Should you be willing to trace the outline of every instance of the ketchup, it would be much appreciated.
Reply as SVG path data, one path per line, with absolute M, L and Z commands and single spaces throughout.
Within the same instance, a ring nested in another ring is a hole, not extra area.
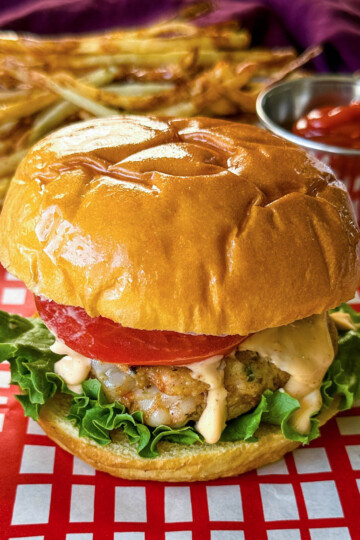
M 360 150 L 360 102 L 354 102 L 348 105 L 333 107 L 325 106 L 311 111 L 305 116 L 301 118 L 294 124 L 292 129 L 293 133 L 302 137 L 329 145 L 351 149 Z M 358 220 L 360 226 L 360 192 L 359 188 L 360 184 L 360 156 L 354 155 L 346 155 L 338 153 L 332 153 L 324 151 L 314 151 L 317 157 L 329 165 L 333 170 L 338 178 L 344 182 L 350 193 L 358 209 Z
M 324 107 L 310 111 L 307 115 L 299 119 L 293 126 L 293 133 L 302 137 L 330 145 L 355 149 L 360 149 L 360 102 L 354 102 L 347 106 L 329 107 Z

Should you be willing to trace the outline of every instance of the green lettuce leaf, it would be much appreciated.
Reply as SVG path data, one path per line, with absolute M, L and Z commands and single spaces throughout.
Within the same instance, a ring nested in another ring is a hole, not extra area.
M 82 383 L 83 394 L 75 396 L 74 395 L 68 417 L 79 429 L 79 435 L 91 438 L 101 445 L 105 445 L 111 442 L 110 432 L 116 429 L 122 428 L 129 438 L 131 443 L 139 443 L 139 451 L 146 447 L 150 440 L 151 435 L 149 429 L 143 425 L 142 413 L 136 413 L 133 415 L 127 413 L 124 406 L 118 402 L 109 403 L 102 389 L 100 382 L 96 379 L 88 379 Z
M 344 331 L 339 331 L 338 352 L 334 361 L 328 370 L 325 377 L 321 388 L 322 392 L 323 403 L 325 407 L 329 407 L 336 396 L 340 396 L 339 409 L 343 410 L 351 408 L 355 400 L 360 399 L 360 329 L 356 330 Z M 360 315 L 347 304 L 342 304 L 331 312 L 343 312 L 349 314 L 354 324 L 360 324 Z
M 298 400 L 293 398 L 285 392 L 280 390 L 274 391 L 266 390 L 263 394 L 260 402 L 255 409 L 234 419 L 229 422 L 222 434 L 221 441 L 232 441 L 243 440 L 247 442 L 257 442 L 255 434 L 261 422 L 280 426 L 283 433 L 288 439 L 301 442 L 304 444 L 319 436 L 318 420 L 311 418 L 311 428 L 309 433 L 305 435 L 297 432 L 289 423 L 289 419 L 292 413 L 300 407 Z
M 109 403 L 102 389 L 100 382 L 96 379 L 88 379 L 82 383 L 83 394 L 74 396 L 68 418 L 73 421 L 79 429 L 79 435 L 89 437 L 101 445 L 105 445 L 111 442 L 110 434 L 113 430 L 120 429 L 126 433 L 131 444 L 137 444 L 137 450 L 140 456 L 151 458 L 158 456 L 157 445 L 160 441 L 165 439 L 183 444 L 191 444 L 202 440 L 201 436 L 190 427 L 185 427 L 177 429 L 173 429 L 166 426 L 162 426 L 152 429 L 143 424 L 143 413 L 139 411 L 131 414 L 127 413 L 125 407 L 118 402 Z
M 19 386 L 23 394 L 15 396 L 20 402 L 24 408 L 25 416 L 29 416 L 36 420 L 38 419 L 41 406 L 58 391 L 72 394 L 62 379 L 54 371 L 54 363 L 63 357 L 54 353 L 49 348 L 54 342 L 54 337 L 49 331 L 41 320 L 37 318 L 26 318 L 0 311 L 0 363 L 8 359 L 11 369 L 11 383 Z
M 153 438 L 141 454 L 144 457 L 156 457 L 158 454 L 156 449 L 159 442 L 166 440 L 173 443 L 189 445 L 193 444 L 196 442 L 203 443 L 203 437 L 196 431 L 194 427 L 189 425 L 179 428 L 171 428 L 168 426 L 162 425 L 155 428 L 152 433 Z

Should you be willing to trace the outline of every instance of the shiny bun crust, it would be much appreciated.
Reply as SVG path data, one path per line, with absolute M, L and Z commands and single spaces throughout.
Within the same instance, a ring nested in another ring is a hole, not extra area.
M 78 429 L 65 417 L 68 413 L 68 399 L 63 395 L 58 394 L 41 409 L 39 423 L 49 437 L 64 449 L 77 456 L 95 468 L 121 478 L 135 480 L 148 480 L 176 482 L 185 482 L 207 480 L 238 475 L 278 460 L 286 453 L 298 447 L 300 443 L 291 441 L 285 438 L 278 427 L 263 424 L 257 432 L 258 442 L 254 443 L 236 442 L 218 443 L 213 445 L 199 444 L 189 446 L 162 442 L 159 446 L 160 456 L 154 459 L 144 459 L 139 457 L 134 447 L 130 445 L 124 434 L 117 434 L 109 446 L 101 446 L 87 438 L 78 436 Z M 323 411 L 319 416 L 321 425 L 337 413 L 336 402 L 330 408 Z
M 347 193 L 328 168 L 296 146 L 253 126 L 206 118 L 176 119 L 127 116 L 93 120 L 70 126 L 51 135 L 35 145 L 20 165 L 11 184 L 0 220 L 0 259 L 8 270 L 26 283 L 30 290 L 63 304 L 82 306 L 91 317 L 101 315 L 128 327 L 212 334 L 246 334 L 281 325 L 327 310 L 352 297 L 359 283 L 360 259 L 359 232 Z

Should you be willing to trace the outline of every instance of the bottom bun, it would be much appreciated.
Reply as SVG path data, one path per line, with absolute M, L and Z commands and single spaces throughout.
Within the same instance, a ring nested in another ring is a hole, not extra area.
M 263 423 L 257 432 L 258 442 L 248 443 L 242 441 L 232 442 L 220 442 L 214 445 L 197 443 L 190 446 L 166 442 L 158 444 L 159 456 L 153 459 L 140 458 L 134 446 L 130 445 L 125 434 L 119 432 L 114 435 L 113 442 L 106 446 L 100 446 L 94 441 L 85 437 L 79 437 L 78 430 L 70 420 L 66 419 L 69 409 L 69 397 L 58 394 L 43 406 L 38 422 L 50 438 L 64 449 L 79 457 L 96 469 L 124 479 L 184 482 L 207 480 L 238 475 L 278 460 L 286 453 L 298 447 L 300 443 L 288 440 L 282 434 L 280 428 Z M 331 407 L 322 411 L 319 416 L 320 424 L 323 424 L 338 412 L 335 400 Z

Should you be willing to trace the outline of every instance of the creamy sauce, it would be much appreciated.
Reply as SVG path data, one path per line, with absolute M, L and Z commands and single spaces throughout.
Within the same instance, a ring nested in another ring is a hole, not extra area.
M 301 398 L 297 398 L 300 404 L 300 408 L 292 414 L 291 419 L 291 423 L 296 429 L 299 433 L 308 433 L 310 429 L 310 419 L 311 415 L 317 412 L 321 408 L 322 402 L 321 395 L 319 389 L 315 389 L 310 393 Z M 289 390 L 287 389 L 288 393 L 291 395 Z
M 336 326 L 339 330 L 352 330 L 356 331 L 356 330 L 360 329 L 360 323 L 356 323 L 354 324 L 352 320 L 350 315 L 348 313 L 340 312 L 335 312 L 330 314 L 331 319 L 332 319 Z
M 62 354 L 67 355 L 55 363 L 54 368 L 55 372 L 64 379 L 70 390 L 79 394 L 82 392 L 81 385 L 82 382 L 87 379 L 91 368 L 91 359 L 88 358 L 74 351 L 59 340 L 56 340 L 54 344 L 50 347 L 51 351 L 57 354 Z
M 197 423 L 197 429 L 203 436 L 206 442 L 211 443 L 216 443 L 220 438 L 222 432 L 225 426 L 226 416 L 226 402 L 227 392 L 224 386 L 224 367 L 221 363 L 224 356 L 218 355 L 199 362 L 186 365 L 187 368 L 191 370 L 193 378 L 200 380 L 209 385 L 206 407 Z
M 239 346 L 239 350 L 250 350 L 256 352 L 261 356 L 272 362 L 280 369 L 290 374 L 290 378 L 284 388 L 287 393 L 298 400 L 301 408 L 292 416 L 292 422 L 295 428 L 302 433 L 308 432 L 310 428 L 310 416 L 319 410 L 322 403 L 320 391 L 320 386 L 323 378 L 334 357 L 334 351 L 327 323 L 327 315 L 325 313 L 297 321 L 289 325 L 265 330 L 251 336 Z

